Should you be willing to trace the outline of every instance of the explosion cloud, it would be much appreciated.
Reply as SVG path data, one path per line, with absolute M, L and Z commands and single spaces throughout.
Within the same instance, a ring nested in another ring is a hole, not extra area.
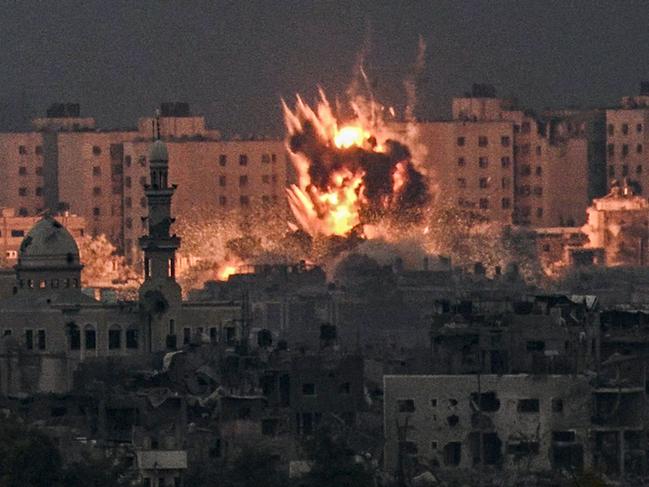
M 425 177 L 414 165 L 409 148 L 399 139 L 398 133 L 388 129 L 379 116 L 382 107 L 371 106 L 366 114 L 358 103 L 351 104 L 356 116 L 351 122 L 340 126 L 333 113 L 323 92 L 315 112 L 298 97 L 295 109 L 291 110 L 284 104 L 285 119 L 288 131 L 287 145 L 300 180 L 288 190 L 289 204 L 299 225 L 311 235 L 348 235 L 352 230 L 362 233 L 363 224 L 375 223 L 385 218 L 395 221 L 410 223 L 418 221 L 430 197 Z

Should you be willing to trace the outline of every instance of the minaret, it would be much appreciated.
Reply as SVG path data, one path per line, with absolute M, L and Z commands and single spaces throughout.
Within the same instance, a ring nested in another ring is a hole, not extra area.
M 139 243 L 144 255 L 144 282 L 140 289 L 140 303 L 144 320 L 144 343 L 148 350 L 154 352 L 175 348 L 174 342 L 181 305 L 181 290 L 175 279 L 175 253 L 180 245 L 180 238 L 170 234 L 170 227 L 174 220 L 171 216 L 171 200 L 177 185 L 168 185 L 168 153 L 166 145 L 160 139 L 159 121 L 156 116 L 156 139 L 151 146 L 149 153 L 150 179 L 149 184 L 145 185 L 145 195 L 147 199 L 149 215 L 146 219 L 148 234 L 141 237 Z

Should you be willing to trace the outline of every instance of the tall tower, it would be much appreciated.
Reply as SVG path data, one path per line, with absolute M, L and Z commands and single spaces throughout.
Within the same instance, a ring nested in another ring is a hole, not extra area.
M 144 255 L 144 265 L 145 279 L 140 289 L 140 305 L 144 321 L 144 344 L 148 351 L 156 352 L 175 348 L 176 328 L 182 305 L 181 290 L 175 278 L 175 253 L 180 245 L 180 238 L 170 234 L 170 227 L 174 220 L 171 216 L 171 202 L 176 186 L 168 184 L 168 153 L 166 145 L 159 138 L 159 129 L 158 136 L 149 150 L 150 182 L 145 187 L 145 194 L 148 204 L 149 215 L 147 219 L 148 234 L 141 237 L 139 243 Z

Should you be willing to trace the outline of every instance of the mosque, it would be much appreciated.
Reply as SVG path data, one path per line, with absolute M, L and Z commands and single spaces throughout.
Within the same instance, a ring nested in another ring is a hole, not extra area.
M 145 185 L 149 214 L 146 220 L 148 232 L 138 240 L 144 256 L 144 281 L 140 288 L 138 301 L 109 303 L 96 300 L 82 292 L 80 285 L 82 265 L 75 240 L 62 224 L 48 215 L 35 224 L 22 241 L 15 270 L 15 284 L 12 295 L 0 301 L 0 395 L 29 394 L 47 392 L 63 393 L 71 389 L 75 370 L 84 362 L 111 357 L 125 361 L 159 357 L 196 339 L 228 343 L 241 337 L 242 307 L 234 303 L 183 301 L 176 277 L 175 255 L 181 239 L 169 231 L 174 220 L 171 216 L 171 202 L 176 186 L 168 183 L 168 153 L 166 145 L 158 137 L 149 150 L 149 184 Z

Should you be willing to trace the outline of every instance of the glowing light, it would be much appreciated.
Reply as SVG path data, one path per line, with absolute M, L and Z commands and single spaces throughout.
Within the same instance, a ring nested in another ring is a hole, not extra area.
M 369 137 L 369 133 L 359 126 L 345 126 L 336 133 L 334 137 L 334 143 L 338 148 L 345 149 L 355 146 L 356 147 L 362 147 Z

